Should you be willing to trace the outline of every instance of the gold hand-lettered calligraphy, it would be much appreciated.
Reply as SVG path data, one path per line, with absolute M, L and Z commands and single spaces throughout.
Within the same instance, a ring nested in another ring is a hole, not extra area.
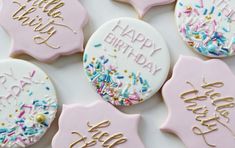
M 192 112 L 195 116 L 195 120 L 199 122 L 202 127 L 196 126 L 195 125 L 192 129 L 193 133 L 196 135 L 202 136 L 203 139 L 206 144 L 210 147 L 216 147 L 216 145 L 214 144 L 210 144 L 207 139 L 206 136 L 211 133 L 213 133 L 219 130 L 218 124 L 219 125 L 220 125 L 227 129 L 232 135 L 235 139 L 235 133 L 231 130 L 233 129 L 229 128 L 227 124 L 231 121 L 230 120 L 229 116 L 230 114 L 229 110 L 235 107 L 234 97 L 223 97 L 221 93 L 218 92 L 219 89 L 224 87 L 224 83 L 219 81 L 215 82 L 207 83 L 205 79 L 203 79 L 203 83 L 200 87 L 200 89 L 196 89 L 196 88 L 191 82 L 187 82 L 185 83 L 191 87 L 191 89 L 190 90 L 183 92 L 185 93 L 180 94 L 180 98 L 187 104 L 186 107 L 187 110 Z M 212 111 L 209 110 L 207 103 L 214 107 L 214 110 Z M 221 121 L 224 119 L 226 121 Z M 204 102 L 208 102 L 206 103 L 202 103 Z M 199 91 L 201 90 L 202 92 Z
M 87 131 L 92 134 L 91 139 L 93 140 L 88 141 L 88 138 L 80 133 L 78 132 L 72 132 L 72 134 L 78 136 L 79 138 L 79 139 L 71 144 L 70 143 L 70 148 L 75 148 L 73 147 L 78 146 L 81 148 L 86 148 L 94 146 L 99 142 L 101 143 L 102 147 L 107 148 L 113 148 L 116 146 L 124 143 L 128 141 L 127 140 L 122 133 L 116 133 L 111 135 L 110 133 L 101 130 L 108 127 L 111 125 L 111 122 L 107 120 L 104 121 L 100 122 L 101 123 L 93 124 L 93 125 L 88 122 L 87 125 L 88 129 Z
M 16 0 L 13 0 L 13 3 L 18 5 L 20 7 L 12 14 L 12 19 L 20 22 L 21 26 L 28 27 L 33 27 L 33 31 L 39 34 L 32 37 L 35 43 L 39 45 L 44 44 L 49 47 L 53 49 L 57 49 L 61 47 L 58 45 L 51 45 L 53 44 L 48 41 L 55 36 L 58 31 L 58 27 L 66 28 L 75 34 L 78 33 L 75 31 L 70 27 L 64 24 L 60 23 L 57 22 L 59 21 L 63 22 L 64 18 L 61 11 L 59 10 L 66 4 L 60 0 L 28 0 L 23 4 Z M 38 9 L 41 9 L 44 14 L 45 12 L 48 17 L 47 20 L 43 20 L 44 18 L 37 14 L 34 18 L 31 14 L 38 13 Z

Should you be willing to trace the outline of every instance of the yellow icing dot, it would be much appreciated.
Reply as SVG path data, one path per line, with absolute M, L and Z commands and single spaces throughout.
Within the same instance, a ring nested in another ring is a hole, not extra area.
M 197 39 L 200 39 L 200 35 L 195 35 L 196 40 Z
M 191 6 L 187 6 L 187 10 L 192 10 L 192 7 Z
M 5 123 L 1 123 L 2 126 L 5 126 Z
M 126 73 L 129 71 L 125 70 L 123 71 Z
M 38 123 L 42 123 L 46 121 L 46 116 L 43 114 L 40 114 L 36 115 L 36 120 Z
M 92 60 L 94 61 L 95 59 L 93 56 Z
M 12 114 L 10 114 L 9 117 L 12 118 Z
M 206 16 L 206 19 L 210 20 L 212 18 L 211 15 L 207 15 L 209 16 Z

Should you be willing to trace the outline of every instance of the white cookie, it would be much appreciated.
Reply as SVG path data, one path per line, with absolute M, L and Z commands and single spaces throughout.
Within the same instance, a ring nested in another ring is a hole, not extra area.
M 161 87 L 167 77 L 170 65 L 170 59 L 168 49 L 162 37 L 156 29 L 144 22 L 136 19 L 128 18 L 119 18 L 110 21 L 101 26 L 91 37 L 86 47 L 84 57 L 84 68 L 89 79 L 95 87 L 97 91 L 103 98 L 105 100 L 115 105 L 122 105 L 127 106 L 139 103 L 145 101 L 157 92 Z
M 57 101 L 54 87 L 46 74 L 40 69 L 34 65 L 22 60 L 9 60 L 0 61 L 0 106 L 0 147 L 25 147 L 29 145 L 33 144 L 39 140 L 44 134 L 49 127 L 52 121 L 54 120 L 57 109 Z

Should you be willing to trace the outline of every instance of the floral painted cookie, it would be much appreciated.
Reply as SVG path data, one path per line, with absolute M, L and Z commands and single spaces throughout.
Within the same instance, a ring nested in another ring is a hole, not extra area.
M 95 103 L 88 106 L 82 106 L 77 104 L 71 105 L 64 105 L 63 110 L 61 116 L 59 120 L 59 130 L 52 140 L 52 148 L 83 148 L 87 147 L 96 148 L 131 148 L 133 147 L 144 148 L 144 146 L 140 139 L 138 135 L 138 123 L 140 116 L 138 115 L 127 115 L 120 112 L 115 108 L 109 104 L 103 101 L 99 101 Z
M 2 8 L 0 14 L 0 25 L 8 32 L 12 39 L 12 43 L 11 47 L 10 56 L 14 57 L 24 53 L 29 55 L 40 61 L 46 62 L 50 62 L 62 55 L 69 55 L 74 53 L 83 51 L 83 33 L 82 29 L 87 22 L 88 18 L 86 11 L 83 7 L 78 0 L 2 0 Z
M 176 0 L 115 0 L 117 1 L 126 3 L 130 3 L 136 10 L 138 13 L 140 18 L 142 18 L 151 8 L 156 6 L 163 5 L 171 3 L 172 3 Z
M 0 60 L 0 67 L 1 70 L 0 75 L 0 137 L 0 147 L 25 147 L 33 144 L 39 140 L 45 133 L 54 119 L 57 109 L 57 101 L 54 87 L 46 74 L 40 69 L 34 65 L 24 61 L 20 60 L 12 60 Z
M 163 131 L 172 132 L 179 136 L 188 148 L 231 148 L 235 147 L 235 93 L 234 89 L 235 81 L 235 76 L 224 62 L 218 59 L 206 61 L 203 61 L 197 58 L 191 57 L 186 57 L 182 56 L 178 61 L 174 68 L 172 77 L 163 87 L 162 93 L 166 104 L 167 104 L 169 113 L 168 117 L 162 128 Z
M 201 54 L 208 57 L 214 57 L 219 58 L 226 57 L 234 55 L 235 47 L 235 1 L 233 0 L 178 0 L 175 11 L 175 15 L 178 28 L 179 32 L 183 39 L 188 45 Z
M 114 105 L 128 106 L 142 102 L 146 100 L 152 96 L 160 89 L 167 77 L 170 65 L 170 59 L 167 47 L 162 37 L 156 29 L 144 22 L 136 19 L 128 18 L 119 18 L 107 22 L 96 31 L 89 40 L 84 53 L 84 69 L 90 81 L 95 88 L 97 92 L 104 100 L 109 102 Z

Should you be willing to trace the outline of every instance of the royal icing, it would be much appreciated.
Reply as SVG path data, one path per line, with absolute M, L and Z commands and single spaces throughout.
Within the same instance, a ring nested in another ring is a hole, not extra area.
M 36 66 L 24 61 L 20 60 L 2 60 L 0 63 L 0 108 L 0 147 L 25 147 L 29 145 L 33 144 L 39 140 L 44 134 L 49 127 L 52 121 L 54 120 L 57 109 L 57 101 L 54 87 L 46 74 Z
M 225 57 L 234 55 L 235 47 L 235 0 L 195 0 L 191 1 L 187 0 L 178 0 L 176 7 L 175 14 L 179 32 L 183 38 L 183 40 L 187 42 L 187 44 L 201 54 L 205 56 L 212 57 Z
M 172 3 L 176 0 L 114 0 L 117 1 L 126 3 L 130 3 L 136 10 L 139 14 L 139 17 L 142 18 L 151 8 L 156 6 L 163 5 L 171 3 Z
M 139 148 L 145 148 L 141 141 L 138 135 L 138 129 L 139 115 L 127 115 L 120 112 L 108 103 L 99 101 L 89 106 L 82 106 L 77 104 L 71 105 L 64 105 L 63 110 L 61 116 L 59 120 L 59 130 L 52 140 L 52 148 L 76 148 L 80 147 L 103 148 L 120 148 L 130 148 L 136 146 Z
M 10 54 L 13 57 L 23 53 L 27 54 L 41 61 L 46 62 L 52 61 L 62 55 L 69 55 L 74 53 L 83 51 L 83 33 L 82 29 L 87 22 L 88 19 L 86 11 L 83 7 L 78 0 L 12 0 L 3 0 L 2 5 L 0 16 L 0 25 L 2 25 L 12 38 L 12 45 L 11 49 Z
M 161 87 L 167 77 L 170 65 L 170 59 L 167 47 L 161 35 L 155 29 L 145 22 L 136 19 L 126 18 L 118 18 L 110 21 L 106 23 L 95 32 L 89 40 L 84 53 L 84 69 L 89 79 L 100 95 L 105 100 L 115 105 L 121 105 L 128 106 L 142 102 L 154 95 Z
M 197 58 L 191 57 L 187 57 L 181 56 L 174 68 L 172 77 L 163 87 L 162 93 L 165 102 L 169 110 L 169 114 L 165 124 L 162 126 L 163 131 L 172 132 L 179 136 L 188 148 L 230 148 L 235 147 L 235 93 L 234 89 L 235 79 L 234 75 L 226 64 L 220 60 L 216 59 L 215 60 L 203 61 Z

